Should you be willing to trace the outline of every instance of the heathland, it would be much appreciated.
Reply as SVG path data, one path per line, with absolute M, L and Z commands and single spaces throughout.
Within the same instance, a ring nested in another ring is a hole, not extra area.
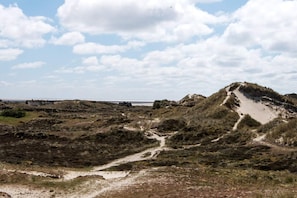
M 78 100 L 47 101 L 43 100 L 15 101 L 0 101 L 0 196 L 7 197 L 148 197 L 296 197 L 297 187 L 297 94 L 282 95 L 267 87 L 245 82 L 231 84 L 208 97 L 196 94 L 186 96 L 179 101 L 160 100 L 154 102 L 153 106 L 132 106 L 130 102 L 114 103 Z

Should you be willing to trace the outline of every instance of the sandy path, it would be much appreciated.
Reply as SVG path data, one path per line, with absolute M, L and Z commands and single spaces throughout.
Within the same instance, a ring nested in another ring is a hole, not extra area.
M 161 151 L 165 149 L 165 136 L 160 136 L 155 133 L 151 131 L 149 132 L 153 135 L 149 136 L 150 139 L 155 139 L 159 141 L 160 143 L 158 147 L 148 149 L 139 153 L 138 153 L 118 159 L 109 163 L 105 165 L 99 166 L 94 168 L 93 171 L 98 171 L 103 170 L 108 168 L 117 166 L 123 164 L 127 164 L 125 163 L 140 161 L 152 159 L 154 157 Z
M 239 118 L 235 124 L 234 125 L 232 129 L 234 131 L 236 131 L 240 122 L 243 120 L 244 116 L 243 114 L 239 114 Z
M 85 188 L 80 190 L 76 190 L 70 194 L 66 192 L 58 194 L 55 194 L 49 190 L 39 189 L 33 189 L 27 186 L 15 185 L 4 185 L 0 186 L 0 192 L 5 192 L 14 197 L 19 198 L 40 197 L 45 198 L 54 196 L 57 197 L 80 197 L 89 198 L 96 197 L 104 193 L 127 186 L 133 184 L 136 179 L 145 175 L 147 170 L 142 170 L 138 172 L 129 173 L 131 171 L 103 171 L 106 169 L 128 163 L 152 159 L 158 155 L 161 151 L 166 149 L 166 136 L 161 136 L 156 133 L 158 131 L 150 130 L 146 132 L 147 137 L 151 139 L 156 139 L 159 143 L 158 147 L 151 148 L 144 151 L 121 158 L 104 165 L 95 167 L 90 171 L 78 171 L 64 170 L 64 174 L 61 179 L 54 180 L 58 182 L 64 181 L 68 181 L 79 177 L 88 176 L 102 176 L 105 180 L 100 180 L 90 183 L 87 182 Z M 22 173 L 37 176 L 47 177 L 48 178 L 53 176 L 47 173 L 35 171 L 27 171 L 5 170 L 8 171 Z M 154 120 L 151 122 L 157 122 L 160 120 Z
M 100 183 L 100 184 L 95 183 L 88 186 L 88 190 L 83 192 L 75 192 L 71 195 L 67 195 L 67 197 L 81 197 L 88 198 L 99 197 L 104 194 L 116 190 L 120 190 L 129 186 L 136 182 L 137 179 L 141 177 L 145 177 L 145 174 L 147 174 L 147 170 L 142 170 L 138 172 L 129 173 L 129 172 L 117 171 L 120 176 L 118 175 L 113 178 L 111 178 L 104 184 Z M 115 173 L 115 171 L 101 171 L 109 168 L 132 162 L 147 160 L 152 159 L 158 155 L 161 151 L 166 149 L 166 136 L 160 136 L 153 130 L 149 130 L 147 133 L 149 139 L 155 139 L 159 141 L 159 147 L 151 148 L 141 152 L 121 158 L 104 165 L 95 167 L 90 171 L 85 173 L 89 175 L 101 175 L 102 172 L 111 173 Z M 64 177 L 64 179 L 73 179 L 82 174 L 68 172 Z
M 157 135 L 154 130 L 150 130 L 149 132 L 150 136 L 148 138 L 157 140 L 160 142 L 158 147 L 148 149 L 141 152 L 124 157 L 113 161 L 107 164 L 100 166 L 95 167 L 90 171 L 84 171 L 86 172 L 78 171 L 67 171 L 62 180 L 66 181 L 69 180 L 74 179 L 81 176 L 90 176 L 94 175 L 101 176 L 106 179 L 122 178 L 127 176 L 129 175 L 129 171 L 101 171 L 112 167 L 113 167 L 132 162 L 142 161 L 151 159 L 157 156 L 160 152 L 161 151 L 166 149 L 165 146 L 165 141 L 166 137 Z
M 100 197 L 100 195 L 104 195 L 105 194 L 116 190 L 117 191 L 127 188 L 132 185 L 136 182 L 138 178 L 145 177 L 147 173 L 147 171 L 146 170 L 142 170 L 138 172 L 131 175 L 130 176 L 123 179 L 118 180 L 114 180 L 108 184 L 103 187 L 104 188 L 99 189 L 94 188 L 87 193 L 84 193 L 83 196 L 85 198 L 91 198 Z M 80 197 L 81 194 L 79 192 L 78 194 L 72 195 L 69 197 Z
M 232 92 L 230 90 L 230 86 L 229 86 L 225 89 L 227 94 L 227 95 L 225 99 L 224 100 L 220 105 L 221 106 L 225 104 L 226 104 L 226 103 L 230 97 Z

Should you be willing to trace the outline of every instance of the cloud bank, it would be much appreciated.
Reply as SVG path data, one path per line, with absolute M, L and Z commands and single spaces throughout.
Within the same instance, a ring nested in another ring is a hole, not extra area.
M 124 0 L 117 2 L 98 0 L 66 0 L 57 9 L 56 16 L 50 19 L 42 16 L 26 16 L 20 7 L 13 5 L 5 7 L 0 5 L 0 40 L 0 62 L 11 63 L 9 67 L 2 66 L 9 75 L 0 74 L 1 80 L 0 87 L 10 87 L 14 85 L 25 91 L 24 82 L 31 82 L 30 87 L 35 87 L 36 91 L 45 95 L 66 94 L 70 97 L 77 98 L 83 97 L 108 100 L 131 98 L 149 100 L 166 98 L 173 99 L 179 99 L 189 93 L 196 93 L 208 95 L 228 84 L 235 81 L 250 81 L 268 86 L 283 93 L 296 92 L 297 74 L 297 49 L 296 45 L 297 31 L 297 1 L 273 0 L 248 0 L 234 12 L 227 12 L 220 10 L 213 12 L 200 8 L 201 4 L 231 3 L 226 0 L 182 0 L 178 1 L 168 0 L 161 1 L 155 0 L 146 1 Z M 20 78 L 25 68 L 33 74 L 15 83 L 10 82 L 11 77 Z M 42 54 L 38 53 L 38 62 L 27 57 L 37 48 L 46 52 Z M 27 88 L 28 93 L 34 92 Z M 39 84 L 33 86 L 33 82 Z

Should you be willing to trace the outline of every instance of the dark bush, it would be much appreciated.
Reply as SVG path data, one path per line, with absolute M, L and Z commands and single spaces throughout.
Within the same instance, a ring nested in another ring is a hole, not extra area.
M 162 121 L 159 125 L 158 127 L 157 127 L 160 132 L 171 131 L 178 131 L 183 130 L 186 126 L 186 122 L 184 120 L 178 119 L 169 119 Z
M 162 100 L 155 100 L 153 104 L 153 109 L 157 109 L 164 108 L 170 106 L 177 106 L 177 102 L 173 101 L 170 101 L 166 99 Z
M 132 103 L 130 102 L 119 102 L 119 106 L 132 107 Z
M 18 118 L 25 117 L 26 115 L 25 111 L 18 109 L 10 109 L 2 111 L 0 115 L 5 117 L 9 117 Z

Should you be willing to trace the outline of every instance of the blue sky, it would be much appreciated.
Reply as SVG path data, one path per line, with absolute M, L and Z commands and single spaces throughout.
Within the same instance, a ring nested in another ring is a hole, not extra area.
M 209 95 L 233 82 L 242 81 L 254 82 L 271 88 L 283 94 L 296 92 L 297 76 L 297 0 L 165 0 L 161 1 L 155 0 L 142 1 L 136 0 L 109 1 L 97 0 L 53 0 L 49 1 L 31 0 L 0 0 L 0 99 L 79 99 L 102 100 L 136 100 L 149 101 L 163 98 L 178 100 L 187 94 L 193 93 Z

